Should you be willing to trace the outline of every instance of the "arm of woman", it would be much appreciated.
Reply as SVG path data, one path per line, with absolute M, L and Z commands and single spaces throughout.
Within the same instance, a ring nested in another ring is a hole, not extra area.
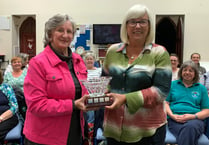
M 171 81 L 172 74 L 169 55 L 165 48 L 161 46 L 154 46 L 151 50 L 151 52 L 147 54 L 142 54 L 148 59 L 145 61 L 150 61 L 150 66 L 147 64 L 143 67 L 148 69 L 154 67 L 155 67 L 153 71 L 151 73 L 150 70 L 145 70 L 148 74 L 151 80 L 150 81 L 150 86 L 144 89 L 142 89 L 132 92 L 121 95 L 122 94 L 112 94 L 110 95 L 114 98 L 114 102 L 112 106 L 108 107 L 112 109 L 117 108 L 124 104 L 126 104 L 128 111 L 132 114 L 133 114 L 143 107 L 146 108 L 153 108 L 153 106 L 160 104 L 162 104 L 169 92 Z M 103 68 L 104 66 L 104 71 L 107 75 L 109 72 L 109 68 L 112 64 L 112 59 L 115 54 L 115 46 L 113 46 L 108 49 L 106 57 L 104 63 Z M 140 83 L 143 85 L 144 81 Z M 122 97 L 118 97 L 116 96 L 121 96 Z
M 81 99 L 79 99 L 74 102 L 73 101 L 73 96 L 70 97 L 70 95 L 74 95 L 73 91 L 68 91 L 69 88 L 72 87 L 73 83 L 62 85 L 68 81 L 64 78 L 63 80 L 61 75 L 63 75 L 58 73 L 61 71 L 55 72 L 51 70 L 56 70 L 51 64 L 45 57 L 41 56 L 41 58 L 34 58 L 30 60 L 30 62 L 26 77 L 25 76 L 24 87 L 24 93 L 27 106 L 27 111 L 29 111 L 36 115 L 41 117 L 58 116 L 64 115 L 68 114 L 71 115 L 73 111 L 73 102 L 77 109 L 81 109 L 85 110 L 85 106 L 83 104 L 85 97 Z M 62 68 L 64 67 L 62 63 Z M 59 68 L 56 69 L 59 70 Z M 66 66 L 67 68 L 67 63 Z
M 126 103 L 126 96 L 123 94 L 111 93 L 110 93 L 106 94 L 106 95 L 113 98 L 114 99 L 113 104 L 109 106 L 105 106 L 105 108 L 110 109 L 116 109 L 120 107 L 122 105 Z
M 196 119 L 204 120 L 205 119 L 208 117 L 209 117 L 209 109 L 202 109 L 201 111 L 195 114 L 184 114 L 182 118 L 180 119 L 185 122 L 189 120 Z
M 184 115 L 181 115 L 173 114 L 172 110 L 170 108 L 169 102 L 165 101 L 165 105 L 166 111 L 168 116 L 177 122 L 178 122 L 182 123 L 186 121 L 183 120 L 182 119 Z
M 172 110 L 170 108 L 169 102 L 166 101 L 165 104 L 167 115 L 171 118 L 177 122 L 182 123 L 184 123 L 188 120 L 185 120 L 186 115 L 181 115 L 173 114 Z M 193 120 L 194 115 L 190 115 L 187 117 L 191 118 L 189 120 L 192 118 Z
M 1 121 L 4 121 L 12 117 L 13 116 L 13 112 L 10 110 L 8 110 L 6 111 L 0 115 L 0 117 Z
M 3 120 L 3 121 L 8 119 L 12 117 L 17 111 L 18 109 L 18 105 L 17 100 L 15 96 L 15 94 L 11 86 L 10 86 L 6 84 L 2 84 L 3 88 L 2 92 L 3 90 L 3 92 L 7 97 L 9 101 L 9 103 L 10 109 L 1 114 L 1 116 L 0 116 Z
M 170 108 L 169 102 L 165 101 L 165 105 L 166 111 L 168 116 L 172 118 L 173 114 L 173 113 Z
M 154 56 L 155 65 L 155 69 L 151 79 L 152 83 L 150 87 L 142 90 L 136 91 L 138 92 L 133 92 L 126 94 L 126 103 L 128 107 L 129 112 L 131 113 L 135 113 L 138 109 L 142 107 L 147 108 L 151 108 L 154 106 L 163 102 L 169 93 L 171 82 L 172 73 L 171 68 L 170 62 L 169 55 L 167 51 L 165 51 L 163 47 L 158 47 L 160 52 L 162 53 L 156 54 L 155 58 Z M 158 52 L 153 52 L 156 53 Z
M 202 109 L 201 111 L 195 114 L 196 115 L 195 118 L 202 120 L 203 120 L 208 117 L 209 117 L 209 109 Z
M 194 117 L 202 120 L 208 117 L 209 117 L 209 100 L 207 90 L 205 86 L 201 85 L 200 85 L 202 92 L 201 97 L 202 97 L 201 101 L 200 105 L 201 103 L 200 109 L 201 107 L 201 111 L 200 111 L 195 114 L 196 116 Z
M 209 118 L 209 100 L 207 90 L 205 86 L 201 85 L 199 85 L 201 92 L 201 96 L 200 94 L 201 98 L 200 106 L 201 110 L 200 111 L 194 114 L 186 114 L 184 115 L 184 119 L 185 121 L 193 119 L 198 119 L 203 120 L 207 118 L 208 116 Z
M 70 99 L 58 99 L 63 96 L 60 94 L 57 85 L 56 92 L 59 93 L 59 96 L 55 96 L 58 98 L 49 97 L 48 92 L 56 90 L 53 88 L 47 88 L 47 81 L 46 74 L 47 76 L 46 69 L 52 69 L 49 67 L 51 67 L 49 63 L 46 59 L 42 57 L 41 59 L 37 58 L 39 59 L 34 58 L 30 60 L 29 68 L 28 69 L 27 74 L 24 81 L 24 93 L 27 106 L 27 111 L 29 111 L 38 116 L 46 117 L 51 116 L 57 116 L 69 114 L 72 114 L 73 110 L 73 101 Z M 56 85 L 58 84 L 53 84 Z

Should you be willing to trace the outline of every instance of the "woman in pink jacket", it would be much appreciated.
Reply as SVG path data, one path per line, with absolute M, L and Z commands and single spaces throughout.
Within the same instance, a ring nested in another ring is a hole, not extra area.
M 80 56 L 72 52 L 69 46 L 73 39 L 76 28 L 74 21 L 67 15 L 55 15 L 46 22 L 45 27 L 44 43 L 45 47 L 44 51 L 39 54 L 30 60 L 28 71 L 24 83 L 24 93 L 28 109 L 27 110 L 23 133 L 25 134 L 25 145 L 37 145 L 41 144 L 56 145 L 80 145 L 83 134 L 83 128 L 84 124 L 83 113 L 86 109 L 84 102 L 86 98 L 87 91 L 79 80 L 88 78 L 85 64 Z

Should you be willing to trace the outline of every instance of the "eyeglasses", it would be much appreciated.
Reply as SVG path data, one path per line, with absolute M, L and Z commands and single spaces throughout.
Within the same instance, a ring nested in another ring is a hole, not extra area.
M 138 24 L 143 27 L 147 26 L 149 22 L 149 20 L 145 19 L 141 19 L 143 20 L 135 21 L 136 20 L 131 20 L 127 21 L 128 25 L 132 27 L 134 27 Z

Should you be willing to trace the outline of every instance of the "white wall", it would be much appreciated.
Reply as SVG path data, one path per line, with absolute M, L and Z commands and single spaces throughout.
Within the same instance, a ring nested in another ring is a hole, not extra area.
M 43 46 L 42 39 L 43 41 L 44 24 L 48 19 L 50 17 L 58 13 L 67 13 L 75 19 L 78 24 L 108 23 L 121 23 L 124 15 L 128 8 L 137 3 L 141 3 L 147 5 L 153 13 L 155 15 L 161 15 L 163 14 L 167 15 L 176 14 L 181 15 L 185 15 L 185 21 L 184 44 L 184 60 L 188 60 L 190 58 L 190 54 L 194 52 L 199 52 L 201 55 L 201 60 L 204 62 L 209 62 L 209 58 L 208 56 L 209 50 L 207 50 L 208 45 L 209 23 L 209 0 L 57 0 L 0 0 L 0 16 L 25 15 L 36 15 L 36 42 L 37 54 L 43 50 Z M 9 60 L 12 56 L 12 33 L 12 29 L 9 31 L 0 30 L 0 54 L 4 53 Z
M 209 62 L 205 62 L 201 61 L 200 64 L 201 66 L 205 67 L 206 71 L 209 71 Z

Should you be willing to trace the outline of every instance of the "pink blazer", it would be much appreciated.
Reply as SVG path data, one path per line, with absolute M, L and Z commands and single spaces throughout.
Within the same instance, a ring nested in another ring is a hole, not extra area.
M 75 88 L 74 84 L 73 79 L 69 70 L 67 63 L 60 60 L 57 56 L 51 49 L 48 45 L 46 47 L 43 52 L 42 52 L 30 60 L 28 71 L 24 83 L 24 93 L 26 101 L 28 107 L 23 132 L 28 139 L 34 142 L 42 144 L 59 145 L 63 145 L 67 144 L 68 133 L 70 128 L 71 117 L 73 110 L 73 106 L 72 101 L 75 97 Z M 84 61 L 82 59 L 78 54 L 72 53 L 73 62 L 74 70 L 76 75 L 79 80 L 87 78 L 87 73 Z M 82 132 L 83 133 L 84 120 L 83 116 L 83 112 L 81 110 L 80 120 L 81 124 Z M 80 83 L 82 90 L 82 96 L 88 93 L 84 86 Z

